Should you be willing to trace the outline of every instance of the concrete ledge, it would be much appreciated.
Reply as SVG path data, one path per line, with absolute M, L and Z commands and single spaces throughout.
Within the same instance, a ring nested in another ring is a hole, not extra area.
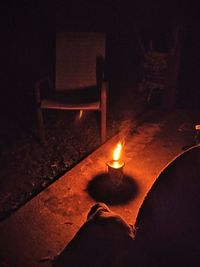
M 25 266 L 33 267 L 44 266 L 42 267 L 51 266 L 51 262 L 46 260 L 56 255 L 71 239 L 86 219 L 86 215 L 90 208 L 96 201 L 90 197 L 86 189 L 90 181 L 97 175 L 107 170 L 106 163 L 110 159 L 113 149 L 118 141 L 118 135 L 103 145 L 42 192 L 0 224 L 0 265 L 12 267 Z M 165 119 L 163 123 L 145 123 L 138 128 L 136 133 L 128 137 L 124 148 L 123 159 L 125 162 L 125 174 L 132 178 L 136 184 L 138 189 L 137 193 L 133 199 L 126 203 L 120 205 L 112 206 L 112 210 L 120 215 L 130 224 L 134 224 L 136 219 L 137 214 L 145 196 L 151 187 L 159 173 L 169 161 L 179 154 L 184 143 L 184 135 L 176 131 L 180 125 L 180 121 L 174 122 L 174 114 Z M 162 134 L 167 132 L 168 136 L 164 139 Z M 166 138 L 172 141 L 166 145 Z M 168 126 L 171 121 L 171 127 Z

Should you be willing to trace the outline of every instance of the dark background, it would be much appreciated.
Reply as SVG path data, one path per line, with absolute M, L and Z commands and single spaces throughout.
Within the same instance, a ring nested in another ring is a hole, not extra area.
M 145 47 L 147 47 L 149 40 L 153 40 L 156 50 L 161 51 L 168 51 L 173 43 L 173 34 L 177 24 L 180 26 L 180 40 L 181 56 L 178 81 L 177 94 L 177 105 L 187 108 L 193 108 L 198 109 L 200 106 L 199 102 L 200 96 L 199 84 L 200 74 L 200 54 L 199 19 L 197 6 L 187 3 L 176 1 L 149 1 L 145 0 L 137 1 L 74 1 L 70 3 L 69 1 L 24 1 L 26 0 L 13 3 L 8 2 L 3 4 L 3 30 L 1 38 L 1 45 L 3 72 L 1 91 L 1 108 L 4 113 L 17 107 L 27 110 L 33 108 L 33 94 L 34 82 L 36 79 L 49 73 L 53 74 L 54 64 L 54 44 L 56 31 L 103 31 L 107 33 L 107 79 L 113 81 L 125 83 L 129 83 L 140 80 L 140 67 L 141 51 L 139 40 L 140 39 Z
M 39 143 L 36 122 L 36 106 L 34 102 L 34 86 L 35 80 L 48 74 L 53 75 L 55 54 L 55 39 L 57 31 L 105 31 L 107 36 L 106 67 L 107 73 L 106 77 L 109 81 L 109 89 L 108 106 L 109 110 L 108 114 L 109 136 L 113 136 L 119 129 L 127 128 L 123 123 L 132 120 L 137 112 L 142 110 L 149 111 L 144 100 L 145 90 L 141 92 L 138 85 L 141 81 L 141 62 L 142 56 L 141 43 L 146 50 L 151 39 L 156 51 L 169 52 L 174 44 L 174 32 L 179 24 L 179 42 L 180 62 L 176 90 L 176 107 L 195 109 L 200 109 L 200 92 L 199 88 L 200 72 L 200 63 L 199 11 L 197 6 L 181 1 L 152 1 L 148 0 L 126 1 L 72 1 L 48 1 L 44 0 L 36 1 L 24 1 L 1 2 L 1 11 L 2 26 L 0 47 L 1 51 L 0 121 L 0 154 L 1 162 L 0 177 L 1 201 L 0 218 L 3 218 L 61 176 L 65 172 L 99 145 L 99 137 L 96 118 L 87 113 L 77 126 L 76 118 L 77 114 L 65 112 L 47 112 L 45 123 L 48 145 L 43 146 Z M 165 92 L 172 92 L 168 89 L 174 89 L 173 72 L 174 68 L 172 66 Z M 183 114 L 181 119 L 187 121 Z M 128 130 L 133 126 L 128 125 Z

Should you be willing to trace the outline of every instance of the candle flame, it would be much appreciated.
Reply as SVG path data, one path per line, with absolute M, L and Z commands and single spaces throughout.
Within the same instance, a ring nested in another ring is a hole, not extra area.
M 116 147 L 113 152 L 113 159 L 114 161 L 118 161 L 120 157 L 121 153 L 122 146 L 121 143 L 118 143 Z

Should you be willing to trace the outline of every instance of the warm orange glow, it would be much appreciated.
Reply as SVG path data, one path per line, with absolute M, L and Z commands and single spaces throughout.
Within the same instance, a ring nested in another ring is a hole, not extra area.
M 117 161 L 113 161 L 112 163 L 112 167 L 116 169 L 120 168 L 122 164 L 120 163 L 122 162 Z
M 114 170 L 120 169 L 121 171 L 122 167 L 123 169 L 124 163 L 121 159 L 120 161 L 122 146 L 123 145 L 119 142 L 113 152 L 113 159 L 107 163 L 107 165 L 109 169 L 109 171 L 113 170 L 116 169 Z
M 83 110 L 80 110 L 79 113 L 79 119 L 81 119 L 83 114 Z
M 119 142 L 113 152 L 113 159 L 114 161 L 118 161 L 120 157 L 122 148 L 121 142 L 120 144 Z

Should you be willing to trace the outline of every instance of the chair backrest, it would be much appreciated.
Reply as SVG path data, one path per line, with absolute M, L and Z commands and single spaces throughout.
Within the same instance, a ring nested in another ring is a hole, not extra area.
M 60 90 L 79 89 L 96 85 L 97 84 L 96 69 L 96 63 L 97 57 L 102 56 L 100 57 L 105 58 L 105 34 L 97 32 L 59 32 L 56 36 L 56 75 L 55 84 L 56 90 Z
M 160 83 L 164 83 L 165 81 L 166 72 L 168 65 L 168 61 L 169 57 L 168 53 L 163 53 L 154 51 L 150 51 L 144 54 L 144 71 L 145 79 L 148 81 L 152 81 Z
M 146 197 L 142 205 L 137 218 L 136 225 L 138 229 L 136 233 L 136 242 L 145 260 L 144 266 L 197 266 L 200 262 L 200 245 L 199 247 L 200 233 L 199 229 L 200 223 L 200 146 L 196 146 L 180 155 L 168 165 L 160 175 Z

